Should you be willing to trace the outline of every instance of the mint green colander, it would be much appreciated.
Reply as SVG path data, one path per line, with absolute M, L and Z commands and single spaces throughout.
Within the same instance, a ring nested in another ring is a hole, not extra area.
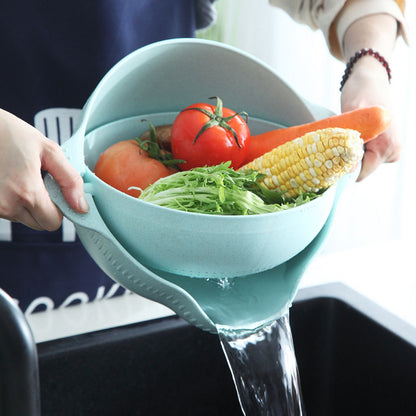
M 274 71 L 258 60 L 234 48 L 210 41 L 187 39 L 176 39 L 149 45 L 129 55 L 112 68 L 99 84 L 85 105 L 77 132 L 62 146 L 67 158 L 83 177 L 90 210 L 86 215 L 76 214 L 66 203 L 56 182 L 49 176 L 45 181 L 51 197 L 66 217 L 72 221 L 83 244 L 96 263 L 113 279 L 131 291 L 166 305 L 189 322 L 205 330 L 215 332 L 217 324 L 248 328 L 276 319 L 287 311 L 296 293 L 303 272 L 322 244 L 328 232 L 341 189 L 354 178 L 348 176 L 310 203 L 285 211 L 270 214 L 247 216 L 224 216 L 187 213 L 156 206 L 128 196 L 107 185 L 94 175 L 93 170 L 100 153 L 114 142 L 137 137 L 146 128 L 143 117 L 156 125 L 171 123 L 182 108 L 216 95 L 221 97 L 227 107 L 249 112 L 249 128 L 253 135 L 273 128 L 312 121 L 330 115 L 326 109 L 308 103 L 293 91 Z

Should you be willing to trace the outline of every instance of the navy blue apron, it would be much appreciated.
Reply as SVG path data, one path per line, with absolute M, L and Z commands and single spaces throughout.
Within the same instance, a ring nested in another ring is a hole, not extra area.
M 81 108 L 100 80 L 111 67 L 127 54 L 147 44 L 169 38 L 194 36 L 195 28 L 194 0 L 74 0 L 63 2 L 50 0 L 18 2 L 7 0 L 2 2 L 0 17 L 0 50 L 3 58 L 0 67 L 0 106 L 35 126 L 50 138 L 60 143 L 70 137 Z M 34 231 L 22 225 L 0 220 L 0 286 L 16 300 L 22 310 L 28 313 L 91 301 L 120 294 L 125 292 L 102 272 L 85 251 L 78 239 L 72 225 L 66 221 L 61 229 L 55 232 L 42 232 Z

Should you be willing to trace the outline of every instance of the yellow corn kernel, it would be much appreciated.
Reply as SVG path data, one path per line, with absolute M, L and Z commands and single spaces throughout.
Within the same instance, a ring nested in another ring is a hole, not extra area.
M 339 128 L 327 128 L 312 132 L 279 146 L 274 149 L 240 168 L 240 170 L 249 169 L 257 170 L 266 176 L 262 180 L 262 184 L 269 189 L 275 189 L 282 192 L 286 190 L 286 196 L 295 197 L 304 192 L 317 192 L 332 185 L 346 173 L 350 171 L 362 158 L 364 153 L 363 142 L 358 131 Z

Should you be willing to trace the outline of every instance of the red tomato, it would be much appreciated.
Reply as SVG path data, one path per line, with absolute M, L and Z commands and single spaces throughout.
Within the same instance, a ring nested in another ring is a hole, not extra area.
M 151 184 L 160 178 L 165 177 L 177 171 L 175 168 L 166 166 L 156 159 L 149 157 L 147 152 L 140 148 L 136 140 L 126 140 L 117 143 L 111 146 L 102 153 L 94 169 L 95 174 L 102 180 L 115 188 L 132 196 L 137 197 L 141 194 L 140 190 L 128 188 L 133 187 L 138 187 L 144 189 Z
M 246 157 L 250 140 L 250 132 L 248 126 L 241 116 L 227 108 L 222 108 L 222 101 L 218 97 L 217 106 L 205 103 L 194 104 L 181 111 L 173 123 L 171 135 L 171 147 L 174 158 L 184 160 L 180 165 L 180 170 L 186 170 L 197 167 L 217 165 L 223 162 L 231 161 L 231 167 L 237 169 L 242 165 Z M 207 129 L 201 132 L 203 128 Z

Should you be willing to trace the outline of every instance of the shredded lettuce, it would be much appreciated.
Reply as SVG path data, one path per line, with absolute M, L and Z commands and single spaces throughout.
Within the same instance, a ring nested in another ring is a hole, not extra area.
M 168 208 L 191 212 L 207 214 L 234 215 L 248 215 L 269 213 L 279 211 L 303 204 L 315 198 L 317 194 L 303 194 L 295 199 L 285 199 L 284 194 L 276 191 L 270 191 L 258 183 L 262 176 L 259 172 L 254 170 L 236 171 L 229 167 L 231 162 L 227 162 L 215 166 L 196 168 L 186 171 L 181 171 L 160 179 L 142 191 L 139 199 Z

